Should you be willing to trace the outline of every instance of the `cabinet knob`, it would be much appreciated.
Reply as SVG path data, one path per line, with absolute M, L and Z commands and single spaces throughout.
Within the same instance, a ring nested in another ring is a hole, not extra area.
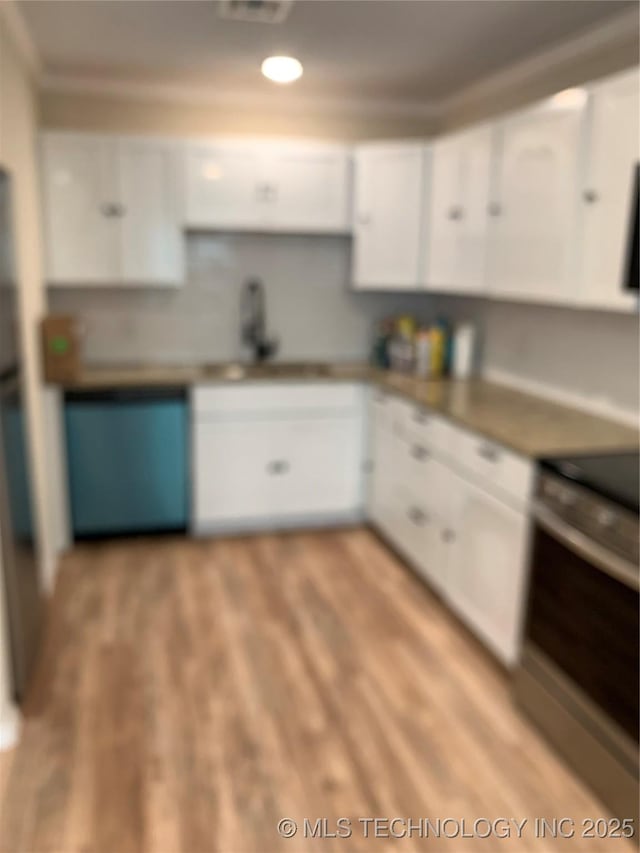
M 497 461 L 499 457 L 499 453 L 498 449 L 491 445 L 487 444 L 483 444 L 478 447 L 477 451 L 480 456 L 484 459 L 488 461 L 493 462 Z
M 456 538 L 456 535 L 454 531 L 450 529 L 444 529 L 441 535 L 442 539 L 446 544 L 450 544 L 454 542 Z
M 413 445 L 411 449 L 411 456 L 417 460 L 423 460 L 429 457 L 429 451 L 424 447 L 420 445 Z
M 267 472 L 271 475 L 280 475 L 284 474 L 288 472 L 290 467 L 288 462 L 285 460 L 275 460 L 268 463 L 266 467 Z
M 583 192 L 583 198 L 585 202 L 590 204 L 598 201 L 599 197 L 598 193 L 592 189 L 588 189 Z
M 463 210 L 460 206 L 455 206 L 449 209 L 448 216 L 449 220 L 458 221 L 463 218 Z
M 496 202 L 491 202 L 488 206 L 487 210 L 489 215 L 493 217 L 497 217 L 501 215 L 502 211 L 502 208 L 500 204 Z
M 100 207 L 100 211 L 105 217 L 110 218 L 122 217 L 126 213 L 126 209 L 124 205 L 116 203 L 103 203 Z
M 117 214 L 117 205 L 110 203 L 104 203 L 100 205 L 100 211 L 104 216 L 108 218 L 114 218 Z
M 409 519 L 413 523 L 418 526 L 422 526 L 429 522 L 429 515 L 417 507 L 410 507 L 407 514 Z

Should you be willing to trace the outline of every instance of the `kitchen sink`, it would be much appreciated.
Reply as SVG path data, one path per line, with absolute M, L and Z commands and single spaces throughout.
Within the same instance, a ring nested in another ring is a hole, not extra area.
M 250 378 L 272 379 L 289 378 L 320 378 L 330 375 L 330 366 L 322 363 L 306 362 L 243 363 L 229 363 L 205 364 L 201 369 L 204 376 L 210 378 L 218 378 L 224 380 L 240 380 Z

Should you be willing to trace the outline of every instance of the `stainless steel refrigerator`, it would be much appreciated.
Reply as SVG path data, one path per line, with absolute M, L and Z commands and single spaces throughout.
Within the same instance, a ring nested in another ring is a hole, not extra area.
M 18 293 L 14 262 L 11 194 L 12 190 L 10 174 L 0 167 L 0 548 L 5 593 L 13 693 L 19 702 L 24 696 L 37 655 L 42 617 L 42 598 L 37 565 L 27 448 L 26 421 L 23 396 L 18 315 Z

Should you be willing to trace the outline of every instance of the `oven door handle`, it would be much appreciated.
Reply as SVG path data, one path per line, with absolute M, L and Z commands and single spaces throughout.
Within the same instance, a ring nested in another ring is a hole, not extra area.
M 619 581 L 636 591 L 640 589 L 640 579 L 638 568 L 629 561 L 593 541 L 583 533 L 560 519 L 544 505 L 537 502 L 534 506 L 534 516 L 538 524 L 576 554 L 592 563 L 597 567 Z

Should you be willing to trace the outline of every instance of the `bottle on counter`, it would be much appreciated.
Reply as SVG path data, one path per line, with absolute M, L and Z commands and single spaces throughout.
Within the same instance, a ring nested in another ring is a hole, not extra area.
M 469 323 L 465 323 L 456 327 L 453 337 L 453 356 L 452 373 L 455 378 L 466 379 L 472 375 L 475 357 L 476 337 L 475 327 Z
M 408 373 L 412 372 L 414 367 L 415 353 L 415 330 L 416 326 L 415 321 L 412 317 L 406 315 L 397 318 L 395 325 L 395 333 L 390 345 L 390 363 L 391 369 L 399 372 Z
M 424 327 L 417 330 L 415 341 L 415 372 L 418 377 L 423 378 L 429 378 L 431 371 L 431 347 L 430 332 L 429 328 Z
M 377 325 L 376 332 L 372 349 L 371 361 L 374 366 L 384 370 L 390 368 L 390 347 L 393 336 L 394 326 L 393 320 L 386 318 Z
M 436 323 L 429 329 L 430 351 L 430 370 L 429 372 L 430 378 L 441 378 L 444 372 L 445 362 L 445 356 L 446 336 L 444 328 L 440 324 Z

